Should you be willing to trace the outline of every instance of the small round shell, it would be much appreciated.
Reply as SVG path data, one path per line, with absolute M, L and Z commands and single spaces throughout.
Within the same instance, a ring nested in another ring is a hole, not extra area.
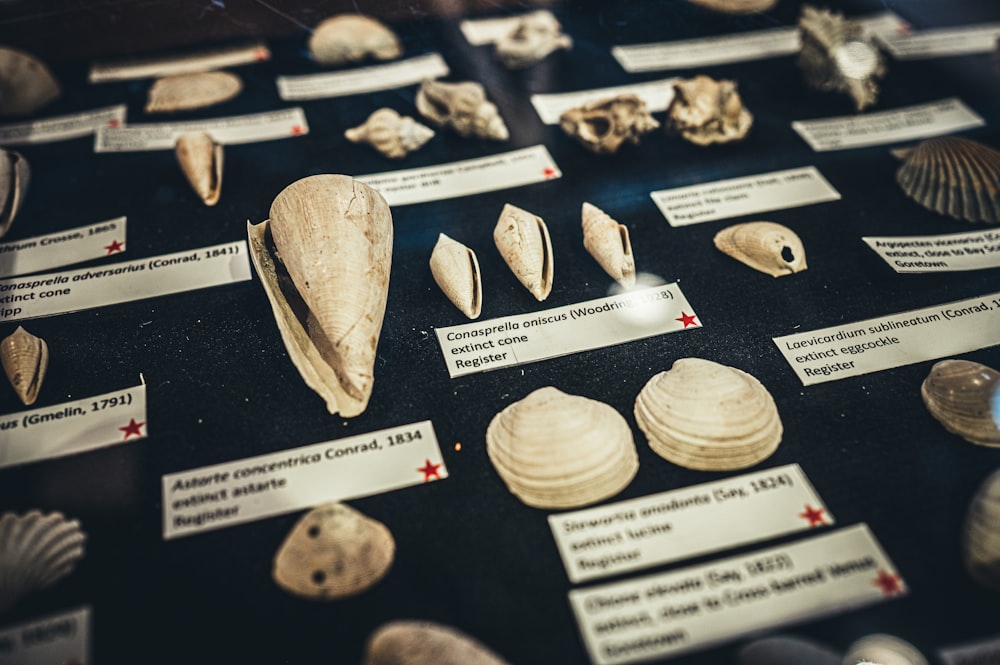
M 841 658 L 840 654 L 821 644 L 800 637 L 784 636 L 775 636 L 756 640 L 742 648 L 739 654 L 738 665 L 841 665 Z
M 510 204 L 505 204 L 499 217 L 493 233 L 495 244 L 509 267 L 521 283 L 540 301 L 545 300 L 551 292 L 554 270 L 550 237 L 546 225 L 540 217 Z
M 148 113 L 166 113 L 204 108 L 228 101 L 240 93 L 242 89 L 242 80 L 230 72 L 218 71 L 183 74 L 165 77 L 157 80 L 150 89 L 145 110 Z
M 1000 372 L 979 363 L 957 359 L 949 359 L 935 363 L 921 387 L 921 393 L 924 403 L 931 415 L 949 431 L 974 444 L 991 447 L 1000 447 L 1000 428 L 997 421 L 1000 410 Z
M 691 79 L 679 80 L 673 84 L 674 96 L 667 110 L 667 129 L 678 134 L 688 141 L 697 145 L 734 142 L 744 139 L 753 124 L 753 117 L 743 104 L 735 83 L 729 80 L 715 80 L 706 76 L 700 75 Z
M 805 251 L 800 239 L 791 229 L 776 223 L 764 221 L 756 221 L 734 225 L 721 230 L 714 236 L 714 245 L 722 252 L 752 268 L 775 277 L 801 272 L 807 269 Z
M 401 116 L 394 110 L 387 107 L 374 111 L 363 124 L 345 131 L 345 138 L 355 143 L 365 142 L 371 145 L 385 156 L 394 159 L 400 159 L 421 147 L 435 135 L 434 131 L 408 116 Z
M 369 639 L 362 665 L 508 665 L 507 661 L 476 640 L 451 627 L 426 621 L 401 620 L 388 623 L 376 630 Z
M 83 557 L 86 537 L 77 520 L 68 520 L 58 512 L 43 515 L 40 511 L 33 510 L 21 516 L 8 512 L 0 516 L 0 614 L 10 609 L 24 596 L 34 591 L 50 586 L 73 571 L 77 562 Z
M 962 545 L 963 558 L 966 569 L 976 581 L 996 591 L 1000 591 L 1000 471 L 995 471 L 982 483 L 969 506 L 964 526 Z
M 403 51 L 401 43 L 393 31 L 378 20 L 359 14 L 341 14 L 326 19 L 315 28 L 308 42 L 308 47 L 313 60 L 319 64 L 327 66 L 334 66 L 359 62 L 369 57 L 384 61 L 399 57 Z
M 470 319 L 477 319 L 481 313 L 482 299 L 482 285 L 479 264 L 475 252 L 463 244 L 441 233 L 432 252 L 429 263 L 434 280 L 452 303 Z
M 635 94 L 622 94 L 611 98 L 594 101 L 564 111 L 560 117 L 560 126 L 562 130 L 592 152 L 599 154 L 615 154 L 624 142 L 638 144 L 641 136 L 652 131 L 660 126 L 659 122 L 652 117 L 645 102 Z
M 47 344 L 44 340 L 29 333 L 20 325 L 12 334 L 0 341 L 0 362 L 11 385 L 18 396 L 25 405 L 30 405 L 35 402 L 47 369 L 49 356 Z
M 626 288 L 630 288 L 636 284 L 635 265 L 627 227 L 619 223 L 594 205 L 584 201 L 581 214 L 584 246 L 610 276 Z
M 842 661 L 842 665 L 853 665 L 866 662 L 876 663 L 880 665 L 928 665 L 926 658 L 911 644 L 895 636 L 884 634 L 871 634 L 856 641 L 849 647 Z
M 487 100 L 483 86 L 473 81 L 449 83 L 428 79 L 422 82 L 415 99 L 415 104 L 420 114 L 438 127 L 449 127 L 463 137 L 476 137 L 501 141 L 509 139 L 509 132 L 496 106 Z
M 18 152 L 0 149 L 0 238 L 6 234 L 14 220 L 24 200 L 30 179 L 30 168 L 26 159 Z
M 58 82 L 44 63 L 32 55 L 16 49 L 0 46 L 0 115 L 28 115 L 42 108 L 60 96 L 61 90 Z
M 186 132 L 177 138 L 175 145 L 175 155 L 184 174 L 193 189 L 207 206 L 215 206 L 220 198 L 221 192 L 223 165 L 223 147 L 206 132 Z

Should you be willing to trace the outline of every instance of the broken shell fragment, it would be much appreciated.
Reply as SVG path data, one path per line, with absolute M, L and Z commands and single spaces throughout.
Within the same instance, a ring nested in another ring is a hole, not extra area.
M 638 145 L 641 136 L 652 131 L 661 125 L 651 116 L 644 101 L 634 94 L 624 94 L 607 99 L 599 100 L 566 110 L 560 117 L 560 126 L 565 133 L 575 139 L 590 151 L 600 154 L 614 154 L 625 141 Z
M 477 319 L 481 313 L 482 297 L 482 287 L 479 263 L 474 251 L 463 244 L 441 233 L 430 257 L 430 267 L 434 280 L 452 303 L 470 319 Z
M 223 147 L 206 132 L 185 132 L 178 137 L 175 144 L 175 154 L 179 164 L 190 185 L 207 206 L 213 206 L 218 203 L 221 193 L 223 165 Z
M 0 149 L 0 238 L 6 234 L 14 220 L 23 202 L 30 179 L 30 168 L 26 159 L 18 152 Z
M 493 232 L 494 241 L 500 253 L 516 277 L 532 294 L 539 301 L 545 300 L 551 292 L 554 270 L 551 243 L 547 227 L 541 218 L 511 204 L 505 204 Z
M 625 288 L 630 288 L 636 284 L 635 265 L 627 227 L 619 223 L 594 205 L 584 201 L 582 208 L 582 218 L 583 240 L 586 249 L 609 275 Z
M 7 512 L 0 516 L 0 615 L 10 609 L 23 597 L 31 592 L 50 586 L 73 571 L 77 562 L 83 557 L 86 537 L 77 520 L 68 520 L 58 512 L 43 515 L 39 510 L 31 510 L 23 515 Z
M 400 620 L 385 624 L 375 631 L 368 640 L 362 665 L 508 665 L 507 661 L 476 640 L 452 627 L 426 621 Z
M 742 648 L 739 653 L 738 665 L 841 665 L 841 656 L 827 646 L 804 638 L 780 635 L 755 640 Z
M 900 638 L 886 634 L 871 634 L 856 641 L 849 647 L 842 661 L 842 665 L 851 665 L 868 662 L 880 665 L 928 665 L 926 658 L 910 643 Z
M 400 41 L 392 30 L 376 19 L 359 14 L 340 14 L 322 21 L 314 30 L 308 42 L 309 51 L 313 60 L 321 65 L 332 66 L 356 63 L 371 57 L 381 61 L 389 60 L 399 57 L 403 51 Z
M 777 4 L 777 0 L 688 0 L 689 2 L 715 11 L 732 14 L 747 14 L 767 11 L 771 9 Z
M 921 396 L 930 414 L 950 432 L 957 435 L 974 444 L 990 447 L 1000 447 L 1000 425 L 997 420 L 1000 409 L 1000 372 L 980 363 L 958 359 L 949 359 L 935 363 L 921 387 Z
M 509 132 L 496 106 L 487 100 L 483 86 L 478 83 L 470 81 L 457 83 L 449 83 L 428 79 L 422 82 L 415 99 L 415 104 L 419 112 L 437 127 L 449 127 L 463 137 L 476 137 L 502 141 L 509 139 Z
M 511 30 L 495 43 L 495 55 L 506 68 L 513 69 L 526 68 L 539 62 L 555 51 L 561 49 L 571 49 L 573 44 L 572 39 L 563 33 L 559 22 L 548 10 L 540 10 L 522 16 Z
M 31 114 L 47 105 L 61 95 L 60 85 L 44 62 L 32 55 L 23 51 L 7 47 L 0 47 L 0 115 L 10 116 Z
M 198 109 L 208 107 L 228 101 L 240 93 L 242 89 L 242 81 L 237 75 L 222 71 L 211 71 L 175 75 L 158 79 L 149 90 L 148 99 L 145 109 L 146 113 L 166 113 Z
M 27 332 L 23 327 L 19 326 L 12 334 L 0 341 L 0 362 L 11 385 L 23 404 L 30 405 L 35 402 L 47 369 L 49 356 L 47 344 L 44 340 Z
M 979 583 L 993 590 L 1000 591 L 1000 471 L 995 471 L 981 485 L 970 503 L 965 520 L 962 547 L 964 565 L 969 574 Z
M 388 108 L 381 108 L 372 113 L 362 125 L 346 130 L 344 134 L 347 139 L 355 143 L 367 142 L 388 158 L 399 159 L 420 148 L 434 136 L 434 131 L 408 116 L 400 116 L 395 110 Z
M 753 117 L 743 104 L 735 83 L 729 80 L 716 80 L 700 74 L 692 79 L 680 80 L 673 84 L 674 96 L 667 110 L 667 130 L 680 134 L 687 141 L 702 146 L 717 143 L 725 143 L 742 140 L 747 134 L 753 122 Z
M 765 221 L 756 221 L 733 225 L 718 232 L 713 239 L 717 249 L 750 267 L 774 277 L 778 277 L 807 270 L 805 251 L 800 239 L 791 229 L 777 223 Z

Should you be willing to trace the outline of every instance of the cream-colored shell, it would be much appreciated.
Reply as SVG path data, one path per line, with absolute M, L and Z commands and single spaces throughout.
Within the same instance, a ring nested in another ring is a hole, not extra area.
M 475 252 L 463 244 L 441 233 L 432 252 L 429 263 L 434 280 L 451 302 L 470 319 L 477 319 L 481 313 L 482 299 L 482 286 L 479 263 Z
M 34 591 L 50 586 L 73 571 L 77 562 L 83 557 L 86 537 L 77 520 L 68 520 L 61 514 L 56 512 L 43 515 L 39 510 L 31 510 L 23 515 L 7 512 L 0 515 L 0 615 L 10 609 L 24 596 Z
M 545 509 L 562 509 L 588 505 L 616 495 L 630 483 L 638 469 L 638 458 L 630 428 L 625 420 L 613 407 L 593 399 L 565 393 L 553 387 L 543 387 L 503 409 L 490 422 L 486 435 L 487 453 L 495 469 L 510 491 L 527 505 Z
M 927 209 L 957 219 L 975 222 L 1000 223 L 1000 152 L 983 144 L 960 137 L 935 137 L 921 142 L 914 148 L 905 152 L 905 163 L 897 170 L 896 180 L 906 195 Z
M 427 621 L 400 620 L 384 624 L 371 635 L 367 644 L 362 665 L 509 665 L 505 660 L 477 640 L 451 627 Z
M 25 405 L 30 405 L 35 402 L 47 369 L 49 355 L 47 343 L 42 339 L 27 332 L 23 327 L 19 326 L 12 334 L 0 341 L 0 362 L 11 385 L 18 396 Z
M 546 224 L 540 217 L 510 204 L 505 204 L 493 232 L 494 241 L 501 255 L 516 277 L 535 297 L 539 302 L 545 300 L 551 292 L 554 270 L 551 242 Z
M 990 447 L 1000 447 L 1000 425 L 997 420 L 1000 409 L 1000 372 L 980 363 L 958 359 L 947 359 L 936 363 L 921 386 L 921 396 L 930 414 L 949 431 L 974 444 Z
M 401 42 L 392 30 L 376 19 L 359 14 L 341 14 L 326 19 L 315 28 L 309 40 L 308 47 L 313 60 L 321 65 L 332 66 L 359 62 L 369 57 L 384 61 L 399 57 L 403 51 Z
M 175 155 L 184 174 L 193 189 L 207 206 L 213 206 L 218 203 L 221 193 L 223 166 L 223 146 L 214 141 L 208 133 L 199 131 L 182 133 L 175 142 Z
M 624 287 L 629 289 L 636 284 L 635 265 L 627 227 L 619 223 L 597 207 L 584 201 L 581 214 L 584 246 L 607 273 Z
M 400 159 L 426 144 L 435 134 L 433 130 L 407 116 L 400 116 L 395 110 L 388 108 L 381 108 L 372 113 L 363 124 L 345 131 L 345 138 L 355 143 L 365 142 L 371 145 L 385 156 L 394 159 Z
M 783 635 L 757 639 L 744 647 L 739 651 L 738 665 L 841 665 L 841 655 L 822 644 L 803 638 Z
M 849 647 L 842 661 L 842 665 L 854 665 L 866 662 L 876 663 L 880 665 L 928 665 L 928 661 L 913 645 L 902 639 L 891 635 L 883 634 L 871 634 L 856 641 Z
M 625 141 L 638 145 L 641 136 L 652 131 L 661 125 L 650 115 L 646 103 L 635 94 L 622 94 L 611 98 L 593 101 L 564 111 L 560 117 L 560 127 L 568 135 L 575 139 L 590 151 L 600 154 L 611 154 L 616 152 Z
M 4 236 L 8 231 L 22 205 L 30 180 L 31 171 L 27 160 L 18 152 L 0 149 L 0 237 Z
M 175 75 L 158 79 L 149 90 L 148 99 L 145 110 L 148 113 L 166 113 L 204 108 L 225 102 L 237 96 L 242 90 L 242 81 L 237 75 L 222 71 L 210 71 Z
M 715 80 L 706 76 L 700 75 L 690 79 L 680 80 L 673 84 L 674 95 L 667 110 L 667 129 L 680 135 L 686 140 L 697 145 L 709 145 L 715 143 L 725 143 L 742 140 L 747 134 L 753 122 L 753 117 L 743 104 L 735 83 L 729 80 Z
M 570 37 L 562 33 L 561 25 L 551 12 L 544 10 L 539 10 L 520 17 L 512 29 L 495 42 L 495 55 L 505 67 L 512 69 L 526 68 L 539 62 L 556 50 L 572 48 L 573 42 Z
M 962 541 L 963 562 L 968 573 L 979 583 L 995 591 L 1000 591 L 1000 470 L 994 472 L 982 483 L 969 505 L 964 525 Z
M 692 3 L 716 11 L 732 14 L 746 14 L 762 12 L 770 10 L 777 4 L 777 0 L 687 0 Z
M 274 199 L 268 222 L 248 226 L 251 256 L 266 292 L 288 353 L 306 383 L 326 400 L 328 411 L 347 417 L 363 413 L 372 394 L 375 356 L 385 310 L 391 264 L 393 230 L 390 209 L 378 192 L 345 175 L 315 175 L 293 182 Z M 299 316 L 307 307 L 308 315 L 304 322 Z
M 438 127 L 449 127 L 463 137 L 476 137 L 502 141 L 509 139 L 509 132 L 496 106 L 487 100 L 483 86 L 478 83 L 470 81 L 457 83 L 449 83 L 428 79 L 422 82 L 415 99 L 416 106 L 421 115 Z
M 61 95 L 60 85 L 44 62 L 29 53 L 8 47 L 0 47 L 0 115 L 9 116 L 31 114 L 47 105 Z
M 777 223 L 765 221 L 756 221 L 733 225 L 719 231 L 714 238 L 714 243 L 717 249 L 750 267 L 774 277 L 778 277 L 807 270 L 806 256 L 801 240 L 791 229 Z

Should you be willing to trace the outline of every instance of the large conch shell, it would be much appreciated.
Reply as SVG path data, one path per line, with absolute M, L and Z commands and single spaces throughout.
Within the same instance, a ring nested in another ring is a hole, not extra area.
M 147 103 L 145 109 L 146 113 L 165 113 L 198 109 L 215 105 L 230 100 L 240 93 L 243 87 L 241 79 L 237 75 L 223 71 L 211 71 L 180 74 L 158 79 L 149 90 Z
M 611 98 L 593 101 L 564 111 L 560 117 L 560 126 L 564 132 L 575 139 L 590 151 L 600 154 L 614 154 L 625 141 L 638 144 L 641 136 L 652 131 L 661 125 L 651 116 L 644 101 L 634 94 L 622 94 Z
M 293 527 L 276 554 L 273 562 L 272 575 L 276 583 L 285 590 L 295 595 L 312 600 L 332 600 L 356 595 L 369 589 L 387 574 L 394 560 L 395 542 L 389 529 L 383 524 L 342 503 L 329 503 L 309 511 Z
M 363 124 L 345 131 L 345 138 L 355 143 L 367 142 L 384 155 L 393 159 L 399 159 L 420 148 L 434 136 L 434 131 L 408 116 L 400 116 L 395 110 L 388 108 L 381 108 L 372 113 Z
M 551 386 L 541 388 L 502 410 L 491 420 L 486 433 L 487 453 L 495 469 L 510 491 L 527 505 L 545 509 L 562 509 L 588 505 L 616 495 L 630 483 L 638 469 L 638 458 L 630 428 L 624 418 L 612 407 L 599 401 L 576 395 L 567 394 Z
M 68 520 L 58 512 L 43 515 L 39 510 L 32 510 L 21 516 L 9 511 L 0 516 L 0 615 L 12 608 L 23 596 L 51 585 L 72 572 L 76 564 L 84 555 L 83 545 L 86 539 L 78 521 Z
M 223 146 L 212 139 L 208 133 L 199 131 L 182 133 L 175 142 L 175 155 L 184 174 L 193 189 L 207 206 L 213 206 L 218 203 L 221 193 L 223 166 Z
M 371 635 L 367 644 L 362 665 L 508 665 L 507 661 L 473 638 L 451 627 L 427 621 L 400 620 L 384 624 Z
M 697 145 L 707 145 L 715 143 L 725 143 L 742 140 L 747 134 L 753 122 L 753 117 L 743 104 L 735 83 L 729 80 L 715 80 L 707 76 L 700 75 L 693 78 L 676 81 L 673 85 L 674 95 L 667 110 L 667 129 L 679 134 L 686 140 Z
M 854 665 L 860 663 L 873 663 L 879 665 L 928 665 L 926 658 L 910 643 L 892 635 L 876 633 L 863 637 L 852 644 L 848 649 L 842 661 L 842 665 Z
M 270 219 L 259 225 L 247 225 L 252 258 L 267 294 L 289 356 L 308 385 L 326 400 L 328 410 L 348 418 L 364 412 L 372 392 L 375 355 L 385 310 L 391 263 L 393 230 L 390 209 L 378 191 L 345 175 L 323 175 L 306 177 L 286 187 L 271 204 Z
M 876 81 L 885 75 L 886 69 L 884 61 L 876 46 L 865 36 L 863 27 L 860 23 L 845 19 L 842 14 L 804 4 L 798 24 L 802 44 L 797 63 L 808 85 L 819 90 L 845 92 L 851 96 L 858 112 L 875 103 L 878 93 Z
M 370 57 L 383 61 L 399 57 L 403 51 L 400 41 L 392 30 L 376 19 L 359 14 L 340 14 L 322 21 L 314 30 L 308 42 L 309 51 L 314 61 L 322 65 L 331 66 L 355 63 Z
M 841 665 L 841 655 L 825 645 L 804 638 L 780 635 L 755 640 L 742 648 L 739 653 L 738 665 Z
M 441 233 L 432 252 L 429 263 L 434 280 L 451 302 L 470 319 L 477 319 L 481 313 L 482 299 L 482 284 L 479 264 L 475 252 L 463 244 Z
M 626 289 L 636 285 L 635 265 L 627 227 L 619 223 L 597 207 L 584 201 L 581 214 L 584 246 L 608 274 Z
M 32 114 L 60 96 L 61 92 L 60 85 L 44 62 L 29 53 L 7 47 L 0 47 L 0 115 L 8 116 Z
M 653 451 L 671 462 L 690 469 L 709 471 L 733 470 L 749 467 L 769 457 L 780 443 L 783 428 L 773 397 L 755 377 L 738 369 L 699 358 L 685 358 L 676 361 L 669 371 L 661 372 L 650 379 L 636 398 L 634 410 L 637 423 L 646 436 Z
M 921 386 L 921 395 L 928 410 L 947 430 L 974 444 L 991 447 L 1000 447 L 1000 424 L 997 420 L 1000 409 L 1000 372 L 980 363 L 957 359 L 948 359 L 936 363 Z
M 35 402 L 47 369 L 49 355 L 47 343 L 42 339 L 27 332 L 23 327 L 19 326 L 12 334 L 0 341 L 0 362 L 11 385 L 18 396 L 25 405 L 30 405 Z
M 545 222 L 538 216 L 510 204 L 505 204 L 493 232 L 494 241 L 501 255 L 519 281 L 540 301 L 545 300 L 551 292 L 554 270 L 551 242 Z
M 960 137 L 935 137 L 921 142 L 915 148 L 898 153 L 906 160 L 897 171 L 896 180 L 906 195 L 924 207 L 940 214 L 973 222 L 1000 223 L 1000 152 L 983 144 Z
M 732 14 L 746 14 L 762 12 L 770 10 L 777 4 L 777 0 L 688 0 L 689 2 L 715 11 Z
M 30 168 L 26 159 L 18 152 L 0 149 L 0 238 L 6 234 L 14 220 L 23 202 L 30 179 Z
M 539 10 L 520 17 L 512 29 L 495 43 L 495 55 L 505 67 L 512 69 L 525 68 L 539 62 L 558 49 L 572 49 L 573 42 L 571 38 L 563 33 L 559 22 L 548 10 Z
M 978 583 L 1000 592 L 1000 471 L 995 471 L 982 483 L 969 506 L 965 521 L 962 542 L 963 559 L 966 570 Z
M 752 268 L 775 277 L 801 272 L 807 269 L 806 256 L 801 240 L 791 229 L 777 223 L 765 221 L 757 221 L 733 225 L 719 231 L 714 238 L 715 247 L 724 253 Z
M 509 139 L 509 132 L 496 106 L 487 100 L 483 86 L 478 83 L 470 81 L 457 83 L 449 83 L 428 79 L 422 82 L 415 99 L 417 110 L 437 127 L 449 127 L 463 137 L 473 136 L 488 139 L 503 141 Z

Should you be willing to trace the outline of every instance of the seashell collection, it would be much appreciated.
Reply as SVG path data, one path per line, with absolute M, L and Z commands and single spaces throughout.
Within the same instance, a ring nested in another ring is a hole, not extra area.
M 34 56 L 18 49 L 7 47 L 0 47 L 0 116 L 12 116 L 29 115 L 41 109 L 59 97 L 62 93 L 60 85 L 46 64 Z
M 463 244 L 441 233 L 432 252 L 429 263 L 433 278 L 442 291 L 455 306 L 470 319 L 477 319 L 481 313 L 482 301 L 482 282 L 478 260 L 474 251 Z
M 713 239 L 717 249 L 754 269 L 774 277 L 778 277 L 807 270 L 805 251 L 800 238 L 790 229 L 777 223 L 765 221 L 755 221 L 730 226 L 718 232 Z
M 0 149 L 0 237 L 6 235 L 22 205 L 30 180 L 31 169 L 27 161 L 19 152 Z
M 512 69 L 519 69 L 529 67 L 539 62 L 556 50 L 572 48 L 572 39 L 563 33 L 560 23 L 550 12 L 542 10 L 526 14 L 519 19 L 512 30 L 495 42 L 495 56 L 505 67 Z
M 495 244 L 501 255 L 516 277 L 539 302 L 545 300 L 551 292 L 554 269 L 551 243 L 547 227 L 541 218 L 529 212 L 510 204 L 505 204 L 494 229 L 493 236 Z
M 477 640 L 452 627 L 428 621 L 400 620 L 381 625 L 369 638 L 361 665 L 509 665 L 505 660 Z
M 372 113 L 363 124 L 345 131 L 344 137 L 355 143 L 364 142 L 369 144 L 385 156 L 394 159 L 400 159 L 425 145 L 435 134 L 433 130 L 419 123 L 409 116 L 401 116 L 391 108 L 381 108 Z
M 565 133 L 575 139 L 590 151 L 600 154 L 613 154 L 627 141 L 637 145 L 641 136 L 654 130 L 660 126 L 658 121 L 651 116 L 644 101 L 634 94 L 624 94 L 607 99 L 591 102 L 565 111 L 560 118 L 560 126 Z
M 755 640 L 742 648 L 738 657 L 738 665 L 818 665 L 842 665 L 841 655 L 829 647 L 801 637 L 779 635 Z
M 700 75 L 690 79 L 674 82 L 674 96 L 667 110 L 667 129 L 678 134 L 688 141 L 697 145 L 707 145 L 715 143 L 726 143 L 743 139 L 747 135 L 754 118 L 743 105 L 735 83 L 728 80 L 715 80 L 706 76 Z
M 28 332 L 20 325 L 12 334 L 0 341 L 0 362 L 11 385 L 23 404 L 32 405 L 36 400 L 48 366 L 49 355 L 47 343 L 42 339 Z
M 687 0 L 691 3 L 697 5 L 719 12 L 731 14 L 747 14 L 768 11 L 777 5 L 777 0 Z
M 1000 411 L 1000 372 L 979 363 L 958 359 L 948 359 L 935 363 L 921 387 L 921 396 L 930 414 L 950 432 L 957 435 L 974 444 L 990 447 L 1000 447 L 1000 425 L 997 421 L 997 415 Z
M 496 106 L 486 99 L 485 90 L 481 84 L 471 81 L 456 83 L 449 83 L 428 79 L 423 81 L 417 93 L 415 101 L 416 107 L 420 114 L 436 126 L 450 128 L 462 137 L 474 137 L 502 141 L 509 139 L 509 132 Z
M 984 586 L 996 591 L 1000 591 L 1000 471 L 995 471 L 983 481 L 970 503 L 966 515 L 962 538 L 962 555 L 965 568 L 971 577 Z
M 881 665 L 928 665 L 928 661 L 913 645 L 902 639 L 892 635 L 877 633 L 861 638 L 848 647 L 847 651 L 842 661 L 844 665 L 866 662 L 872 662 Z
M 636 285 L 635 264 L 627 227 L 619 223 L 594 205 L 584 201 L 581 214 L 584 246 L 608 274 L 626 289 Z
M 402 44 L 394 32 L 384 24 L 376 19 L 359 14 L 341 14 L 326 19 L 316 26 L 308 42 L 309 53 L 314 61 L 321 65 L 334 66 L 356 63 L 371 58 L 382 61 L 398 58 L 403 52 Z
M 37 510 L 32 510 L 22 515 L 7 511 L 0 516 L 0 614 L 10 610 L 24 596 L 52 585 L 73 571 L 78 561 L 83 558 L 86 535 L 82 530 L 78 521 L 66 519 L 60 512 L 45 514 Z
M 243 85 L 241 80 L 237 75 L 222 71 L 211 71 L 175 75 L 158 79 L 149 90 L 147 103 L 145 109 L 146 113 L 169 113 L 199 109 L 216 105 L 233 99 L 242 91 Z
M 223 164 L 223 147 L 206 132 L 195 131 L 182 133 L 177 139 L 175 145 L 175 155 L 184 175 L 201 200 L 209 207 L 217 204 L 221 195 Z

